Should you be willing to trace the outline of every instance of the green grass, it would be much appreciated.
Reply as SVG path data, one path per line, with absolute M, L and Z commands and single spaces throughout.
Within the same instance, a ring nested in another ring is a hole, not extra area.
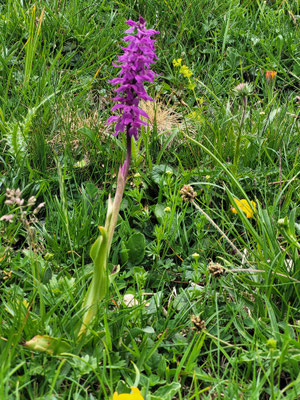
M 0 215 L 14 214 L 12 223 L 0 220 L 0 400 L 110 399 L 115 391 L 123 394 L 137 385 L 146 400 L 248 399 L 295 400 L 300 396 L 299 354 L 300 310 L 299 117 L 299 1 L 205 0 L 100 1 L 74 0 L 8 1 L 0 3 Z M 109 261 L 110 273 L 119 264 L 120 270 L 112 279 L 109 291 L 87 336 L 78 343 L 76 335 L 82 316 L 81 305 L 92 276 L 92 261 L 88 252 L 105 220 L 108 195 L 115 193 L 117 172 L 126 150 L 125 138 L 115 138 L 105 122 L 110 114 L 112 87 L 108 81 L 117 73 L 112 64 L 118 54 L 127 19 L 137 19 L 141 14 L 149 26 L 159 30 L 155 71 L 161 75 L 147 89 L 157 100 L 153 125 L 142 132 L 139 141 L 133 145 L 133 158 Z M 61 339 L 69 345 L 67 354 L 51 355 L 29 349 L 24 344 L 37 335 L 47 335 Z M 257 209 L 249 220 L 242 211 L 232 212 L 236 198 L 256 201 Z M 20 206 L 6 204 L 6 189 L 19 189 L 25 202 Z M 241 82 L 253 85 L 244 110 L 242 98 L 233 90 Z M 190 83 L 171 62 L 180 57 L 193 73 Z M 180 191 L 184 185 L 191 185 L 198 196 L 191 202 L 184 202 Z M 136 300 L 132 308 L 124 302 L 124 294 L 133 294 Z M 272 84 L 266 81 L 266 70 L 278 72 Z M 37 197 L 36 205 L 27 205 L 31 196 Z M 34 210 L 41 202 L 46 204 L 34 215 Z

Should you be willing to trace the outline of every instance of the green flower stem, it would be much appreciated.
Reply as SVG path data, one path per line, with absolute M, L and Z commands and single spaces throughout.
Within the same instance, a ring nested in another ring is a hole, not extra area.
M 99 302 L 103 299 L 108 291 L 109 280 L 107 272 L 107 262 L 111 247 L 114 232 L 116 225 L 123 196 L 131 158 L 131 139 L 127 129 L 127 150 L 126 159 L 122 167 L 120 165 L 117 181 L 117 187 L 114 201 L 109 197 L 108 202 L 108 206 L 105 224 L 105 227 L 99 227 L 100 231 L 100 235 L 92 246 L 91 248 L 90 255 L 94 263 L 94 272 L 92 280 L 84 300 L 83 307 L 85 311 L 81 326 L 78 335 L 79 339 L 86 331 L 88 326 L 96 314 Z
M 117 187 L 115 197 L 113 201 L 112 208 L 112 214 L 108 229 L 108 239 L 107 256 L 109 256 L 110 249 L 117 220 L 123 196 L 130 163 L 131 159 L 131 137 L 130 137 L 127 128 L 127 148 L 126 159 L 123 165 L 124 166 L 120 166 L 117 180 Z
M 221 235 L 221 236 L 225 238 L 225 239 L 230 245 L 233 249 L 241 258 L 241 259 L 245 259 L 245 257 L 233 243 L 228 237 L 219 227 L 209 216 L 193 199 L 191 202 L 195 207 L 196 209 L 202 213 L 205 217 L 218 231 Z M 247 262 L 249 261 L 245 260 L 247 264 L 249 263 Z
M 240 146 L 241 142 L 242 130 L 245 118 L 247 103 L 247 97 L 245 96 L 243 96 L 243 111 L 239 128 L 238 136 L 237 136 L 234 154 L 233 171 L 235 175 L 237 172 L 238 165 L 240 153 Z
M 271 390 L 271 400 L 275 400 L 274 391 L 274 368 L 273 353 L 273 349 L 270 349 L 270 368 Z

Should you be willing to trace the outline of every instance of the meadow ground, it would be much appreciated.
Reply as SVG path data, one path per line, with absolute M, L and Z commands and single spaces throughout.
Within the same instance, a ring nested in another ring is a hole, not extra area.
M 70 0 L 0 1 L 0 382 L 0 400 L 110 399 L 114 392 L 130 394 L 130 387 L 136 386 L 146 400 L 250 399 L 296 400 L 300 394 L 300 318 L 299 109 L 299 42 L 300 0 L 149 0 L 104 1 Z M 118 72 L 112 65 L 120 53 L 127 19 L 137 20 L 140 14 L 146 19 L 147 27 L 158 30 L 156 49 L 159 61 L 152 67 L 160 75 L 146 87 L 155 102 L 141 105 L 150 117 L 149 127 L 141 130 L 138 142 L 132 142 L 132 160 L 108 265 L 109 289 L 85 335 L 78 339 L 84 296 L 94 274 L 89 250 L 105 220 L 108 194 L 114 195 L 118 168 L 125 155 L 126 137 L 112 135 L 114 127 L 104 124 L 111 114 L 113 87 L 109 82 Z M 30 340 L 39 334 L 46 342 L 39 350 Z M 57 339 L 50 349 L 46 341 L 52 337 Z M 139 399 L 131 395 L 119 398 Z

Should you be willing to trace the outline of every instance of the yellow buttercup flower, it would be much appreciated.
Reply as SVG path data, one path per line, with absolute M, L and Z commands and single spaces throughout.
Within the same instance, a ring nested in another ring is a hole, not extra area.
M 250 205 L 246 199 L 240 199 L 242 200 L 234 199 L 235 202 L 238 208 L 245 213 L 247 218 L 251 218 L 256 210 L 256 204 L 254 201 L 250 201 L 251 205 Z M 236 214 L 237 214 L 237 210 L 233 207 L 231 207 L 231 211 Z M 252 209 L 251 207 L 252 204 Z
M 182 59 L 176 59 L 178 60 L 174 59 L 173 62 L 174 67 L 178 67 L 181 66 Z
M 128 394 L 130 393 L 118 394 L 116 391 L 113 395 L 113 399 L 111 400 L 144 400 L 138 388 L 134 387 L 131 387 L 132 393 Z

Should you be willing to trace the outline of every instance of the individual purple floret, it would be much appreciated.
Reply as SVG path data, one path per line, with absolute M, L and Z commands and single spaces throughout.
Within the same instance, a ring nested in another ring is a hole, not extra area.
M 145 25 L 145 21 L 141 16 L 138 23 L 131 20 L 125 22 L 131 27 L 124 33 L 134 33 L 123 38 L 124 41 L 129 43 L 127 47 L 121 47 L 125 54 L 118 57 L 119 65 L 113 63 L 114 67 L 122 68 L 118 77 L 110 81 L 113 85 L 121 85 L 114 90 L 118 95 L 112 99 L 119 103 L 112 107 L 112 111 L 117 110 L 121 110 L 121 115 L 112 116 L 107 120 L 107 124 L 116 123 L 114 135 L 117 136 L 119 132 L 123 132 L 127 127 L 127 132 L 130 137 L 134 136 L 137 141 L 138 137 L 138 129 L 143 125 L 147 125 L 147 123 L 141 120 L 140 116 L 149 118 L 147 114 L 139 107 L 139 100 L 145 100 L 154 101 L 147 93 L 143 85 L 145 81 L 152 82 L 157 75 L 150 69 L 150 65 L 157 59 L 155 52 L 154 44 L 155 40 L 151 39 L 151 35 L 160 33 L 152 29 L 146 30 Z

